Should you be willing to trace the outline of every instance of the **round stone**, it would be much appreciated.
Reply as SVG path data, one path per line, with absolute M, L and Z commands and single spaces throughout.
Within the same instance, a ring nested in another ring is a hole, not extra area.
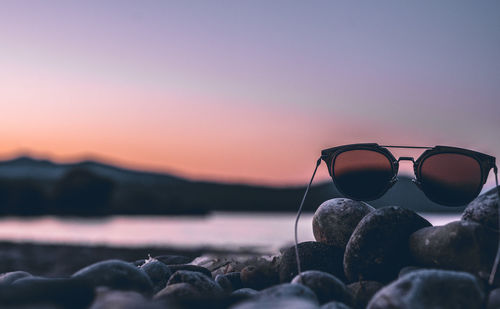
M 353 308 L 358 309 L 365 309 L 368 303 L 376 292 L 380 290 L 384 286 L 382 283 L 374 281 L 360 281 L 349 284 L 347 287 L 353 298 Z
M 226 277 L 230 282 L 233 289 L 233 290 L 237 290 L 243 288 L 243 285 L 241 279 L 241 273 L 239 272 L 230 272 L 223 275 L 222 276 Z
M 483 225 L 484 226 L 491 229 L 498 230 L 498 203 L 499 203 L 497 190 L 499 190 L 499 187 L 496 187 L 483 194 L 482 194 L 468 204 L 462 215 L 462 220 L 467 221 L 473 221 Z
M 308 300 L 295 297 L 290 298 L 277 298 L 265 299 L 253 298 L 247 301 L 243 302 L 231 307 L 231 309 L 253 309 L 276 308 L 304 309 L 318 309 L 317 304 Z
M 500 288 L 496 288 L 496 289 L 491 290 L 488 296 L 487 304 L 486 309 L 496 309 L 500 308 Z
M 181 301 L 200 298 L 201 296 L 200 292 L 192 285 L 188 283 L 177 283 L 168 285 L 154 296 L 155 299 L 164 299 L 168 300 Z
M 498 236 L 496 232 L 486 228 L 481 224 L 470 221 L 454 221 L 443 226 L 429 227 L 418 230 L 410 236 L 409 243 L 409 247 L 413 258 L 418 265 L 426 267 L 439 268 L 465 271 L 473 273 L 483 278 L 488 278 L 496 252 L 498 243 Z
M 351 309 L 351 307 L 341 302 L 333 301 L 328 303 L 327 303 L 321 306 L 320 309 Z
M 311 302 L 318 303 L 317 297 L 313 291 L 308 287 L 301 284 L 283 283 L 284 284 L 279 284 L 263 290 L 258 293 L 257 297 L 260 299 L 293 298 L 300 298 Z
M 484 308 L 485 302 L 485 295 L 480 280 L 471 274 L 465 272 L 461 272 L 440 270 L 418 270 L 410 273 L 404 276 L 384 287 L 376 293 L 368 304 L 367 309 L 419 308 L 430 308 L 451 309 L 458 308 L 477 309 Z
M 10 284 L 19 279 L 32 276 L 30 273 L 22 271 L 12 271 L 14 272 L 9 272 L 1 274 L 0 277 L 0 285 L 3 284 Z
M 172 273 L 168 266 L 161 262 L 155 259 L 148 259 L 140 268 L 148 275 L 151 280 L 153 284 L 153 292 L 156 293 L 161 290 L 165 287 Z
M 258 294 L 258 291 L 255 290 L 250 288 L 242 288 L 232 292 L 232 295 L 235 296 L 243 298 L 250 298 Z
M 310 288 L 316 295 L 320 304 L 324 304 L 331 301 L 339 301 L 348 304 L 352 304 L 352 297 L 349 291 L 343 282 L 331 274 L 320 271 L 311 270 L 303 272 L 292 280 L 292 283 L 300 283 Z
M 279 283 L 278 273 L 275 267 L 270 263 L 262 263 L 255 265 L 249 265 L 242 269 L 240 276 L 242 286 L 254 289 L 259 290 L 266 288 Z
M 361 219 L 369 213 L 375 210 L 375 209 L 366 203 L 345 198 L 334 198 L 326 201 L 320 205 L 314 214 L 312 224 L 314 236 L 316 241 L 342 248 L 345 248 L 352 233 Z
M 381 208 L 374 211 L 365 216 L 359 223 L 348 242 L 344 257 L 344 268 L 346 276 L 351 282 L 358 281 L 370 280 L 382 282 L 388 282 L 396 278 L 400 269 L 403 267 L 411 264 L 411 259 L 408 244 L 409 237 L 414 232 L 425 227 L 432 226 L 429 222 L 414 212 L 410 210 L 395 206 Z
M 220 274 L 216 276 L 215 281 L 226 293 L 230 293 L 234 290 L 233 289 L 231 282 L 226 276 Z
M 189 271 L 183 270 L 179 270 L 172 275 L 168 282 L 166 286 L 179 283 L 187 283 L 197 290 L 201 296 L 209 298 L 216 297 L 223 295 L 224 293 L 223 289 L 212 279 L 198 272 Z
M 299 254 L 302 271 L 313 270 L 323 271 L 329 273 L 342 280 L 344 280 L 345 277 L 342 263 L 344 254 L 344 249 L 318 242 L 310 241 L 308 242 L 303 242 L 298 244 Z M 280 259 L 279 266 L 279 277 L 281 283 L 289 282 L 298 274 L 295 250 L 294 245 L 284 251 Z
M 106 309 L 110 308 L 117 309 L 133 309 L 137 308 L 146 309 L 160 309 L 159 304 L 153 304 L 142 295 L 136 292 L 132 291 L 101 290 L 100 290 L 93 304 L 89 309 Z
M 106 286 L 118 290 L 132 290 L 143 293 L 152 294 L 153 290 L 153 285 L 147 274 L 139 268 L 129 263 L 118 260 L 106 260 L 88 266 L 76 272 L 72 277 L 84 280 L 94 286 Z

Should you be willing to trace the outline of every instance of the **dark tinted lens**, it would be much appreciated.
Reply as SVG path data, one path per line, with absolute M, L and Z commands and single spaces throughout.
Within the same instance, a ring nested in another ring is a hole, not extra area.
M 482 186 L 481 168 L 478 161 L 471 157 L 461 154 L 443 153 L 430 156 L 422 162 L 420 173 L 420 181 L 424 192 L 430 199 L 438 203 L 453 206 L 463 205 L 469 202 L 477 196 Z
M 332 174 L 334 178 L 336 186 L 345 194 L 350 197 L 359 200 L 370 200 L 378 197 L 387 189 L 390 182 L 393 177 L 392 165 L 388 158 L 383 154 L 369 150 L 353 150 L 340 153 L 335 159 L 332 165 Z

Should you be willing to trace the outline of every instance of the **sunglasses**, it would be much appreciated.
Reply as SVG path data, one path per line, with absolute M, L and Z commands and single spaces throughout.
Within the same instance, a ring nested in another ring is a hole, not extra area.
M 301 271 L 298 248 L 297 229 L 298 223 L 306 197 L 321 161 L 325 162 L 331 177 L 339 192 L 350 199 L 362 201 L 370 201 L 379 198 L 389 190 L 397 181 L 397 177 L 400 161 L 412 161 L 415 177 L 413 181 L 417 186 L 431 201 L 444 206 L 461 206 L 467 204 L 479 195 L 491 169 L 494 171 L 497 190 L 500 199 L 500 188 L 498 188 L 498 170 L 493 156 L 466 149 L 446 146 L 425 147 L 411 146 L 382 146 L 375 143 L 345 145 L 321 150 L 321 156 L 317 161 L 312 177 L 307 187 L 299 208 L 295 222 L 295 250 L 299 275 Z M 421 149 L 426 149 L 416 160 L 412 157 L 403 157 L 395 158 L 388 148 Z M 500 245 L 489 280 L 492 284 L 500 259 Z
M 326 163 L 330 175 L 339 192 L 345 196 L 354 200 L 370 201 L 379 198 L 397 182 L 397 177 L 400 161 L 412 161 L 415 175 L 414 182 L 430 200 L 444 206 L 461 206 L 467 204 L 479 195 L 491 169 L 496 172 L 495 157 L 471 150 L 446 146 L 425 147 L 405 146 L 380 146 L 376 144 L 352 144 L 325 149 L 321 153 L 321 159 Z M 411 157 L 403 157 L 395 158 L 388 148 L 400 148 L 427 149 L 416 160 Z

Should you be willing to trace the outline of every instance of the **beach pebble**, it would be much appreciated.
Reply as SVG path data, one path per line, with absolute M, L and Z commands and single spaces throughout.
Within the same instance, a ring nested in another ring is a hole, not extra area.
M 482 308 L 485 304 L 485 294 L 480 280 L 471 274 L 464 272 L 437 270 L 419 270 L 408 274 L 404 276 L 384 287 L 376 293 L 368 304 L 367 309 L 418 308 L 430 308 L 453 309 L 457 308 L 478 309 Z
M 90 305 L 94 298 L 94 288 L 86 282 L 81 280 L 64 278 L 64 279 L 33 277 L 27 276 L 0 288 L 0 305 L 5 306 L 10 305 L 15 307 L 20 306 L 29 306 L 37 304 L 47 304 L 65 308 L 86 308 Z
M 327 303 L 321 306 L 320 309 L 351 309 L 351 307 L 341 302 L 333 301 L 328 303 Z
M 400 269 L 403 267 L 411 264 L 410 253 L 408 247 L 408 240 L 410 235 L 414 232 L 425 227 L 432 226 L 429 222 L 414 212 L 410 210 L 395 206 L 390 206 L 378 209 L 365 216 L 359 223 L 348 242 L 344 257 L 344 268 L 347 278 L 352 282 L 356 281 L 369 280 L 384 282 L 388 282 L 396 278 Z
M 349 291 L 343 282 L 331 274 L 320 271 L 311 270 L 303 272 L 292 280 L 292 283 L 300 283 L 310 288 L 316 295 L 320 304 L 324 304 L 331 301 L 339 301 L 350 305 L 352 302 L 352 297 Z
M 352 307 L 356 309 L 364 309 L 367 305 L 370 300 L 376 292 L 380 290 L 384 286 L 382 283 L 375 281 L 359 281 L 349 284 L 347 287 L 351 294 L 353 298 L 353 303 Z
M 259 292 L 253 289 L 249 288 L 243 288 L 236 290 L 233 292 L 232 293 L 233 296 L 236 296 L 248 298 L 252 297 L 258 294 Z
M 161 290 L 165 287 L 172 273 L 168 266 L 157 260 L 152 258 L 147 260 L 140 268 L 148 275 L 153 284 L 153 293 L 156 293 Z
M 156 256 L 153 258 L 167 265 L 174 265 L 187 264 L 189 263 L 194 259 L 186 256 L 176 255 L 159 255 L 161 256 Z
M 163 299 L 180 301 L 192 299 L 196 299 L 201 297 L 201 293 L 192 285 L 188 283 L 177 283 L 168 285 L 154 296 L 155 299 Z
M 260 299 L 264 299 L 287 298 L 299 298 L 304 299 L 317 304 L 318 300 L 316 294 L 308 287 L 304 285 L 295 283 L 282 283 L 284 284 L 279 284 L 260 291 L 256 296 Z
M 143 293 L 150 294 L 153 292 L 153 285 L 147 274 L 141 269 L 121 260 L 106 260 L 88 266 L 76 272 L 72 277 L 85 280 L 94 286 L 104 286 L 119 290 L 132 290 Z
M 308 300 L 300 298 L 283 298 L 261 299 L 252 299 L 238 304 L 229 308 L 233 309 L 267 309 L 276 308 L 299 309 L 318 309 L 317 304 Z
M 93 304 L 89 309 L 106 309 L 110 308 L 117 309 L 135 309 L 139 308 L 150 309 L 158 309 L 163 308 L 156 304 L 152 303 L 139 293 L 132 291 L 120 291 L 104 289 L 100 288 L 98 291 L 97 296 Z
M 312 241 L 298 243 L 299 254 L 302 271 L 313 270 L 323 271 L 329 273 L 342 280 L 345 278 L 342 264 L 344 253 L 343 249 L 338 247 Z M 298 274 L 295 250 L 294 245 L 284 251 L 280 259 L 279 266 L 279 278 L 281 283 L 289 282 Z
M 0 275 L 0 285 L 5 284 L 10 284 L 19 279 L 32 276 L 30 273 L 22 271 L 14 271 L 10 272 L 4 273 Z
M 494 188 L 479 196 L 468 204 L 462 215 L 462 220 L 467 221 L 473 221 L 483 225 L 484 226 L 491 229 L 498 230 L 498 194 L 497 192 L 498 188 Z
M 231 283 L 233 290 L 237 290 L 243 288 L 243 285 L 241 280 L 241 276 L 240 272 L 232 272 L 224 274 L 222 276 L 226 277 Z
M 172 273 L 175 273 L 176 271 L 183 270 L 201 273 L 202 274 L 210 278 L 212 278 L 212 273 L 206 268 L 201 266 L 186 264 L 180 264 L 178 265 L 168 265 L 168 266 Z
M 167 286 L 179 283 L 188 283 L 199 292 L 200 296 L 209 298 L 214 297 L 218 297 L 224 294 L 223 290 L 213 279 L 202 274 L 202 273 L 184 270 L 179 270 L 174 273 L 170 278 L 167 284 Z
M 254 288 L 252 289 L 260 290 L 271 286 L 279 283 L 279 278 L 278 273 L 276 267 L 270 263 L 261 263 L 256 265 L 250 265 L 243 268 L 240 274 L 241 283 L 243 287 Z
M 231 293 L 234 289 L 231 283 L 231 282 L 226 276 L 218 274 L 215 278 L 215 282 L 227 293 Z
M 316 241 L 342 248 L 345 248 L 352 233 L 361 219 L 367 214 L 375 210 L 375 209 L 366 203 L 345 198 L 335 198 L 326 201 L 320 205 L 314 214 L 312 224 L 314 236 Z
M 496 289 L 491 290 L 488 296 L 487 300 L 487 304 L 486 309 L 496 309 L 500 308 L 500 288 L 496 288 Z
M 469 221 L 454 221 L 443 226 L 429 227 L 418 230 L 410 236 L 410 251 L 415 261 L 418 265 L 436 268 L 440 268 L 467 271 L 478 275 L 483 278 L 487 278 L 489 274 L 496 253 L 498 241 L 498 237 L 495 232 L 477 223 Z

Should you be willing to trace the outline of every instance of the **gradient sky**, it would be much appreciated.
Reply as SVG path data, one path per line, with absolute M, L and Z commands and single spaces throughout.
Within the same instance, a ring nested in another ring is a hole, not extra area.
M 389 144 L 448 145 L 470 148 L 500 157 L 500 1 L 365 1 L 35 1 L 14 1 L 0 2 L 0 158 L 9 158 L 23 153 L 63 161 L 73 161 L 90 157 L 129 167 L 172 172 L 191 178 L 282 185 L 306 183 L 321 149 L 347 143 L 376 142 Z M 323 167 L 320 178 L 328 176 Z

